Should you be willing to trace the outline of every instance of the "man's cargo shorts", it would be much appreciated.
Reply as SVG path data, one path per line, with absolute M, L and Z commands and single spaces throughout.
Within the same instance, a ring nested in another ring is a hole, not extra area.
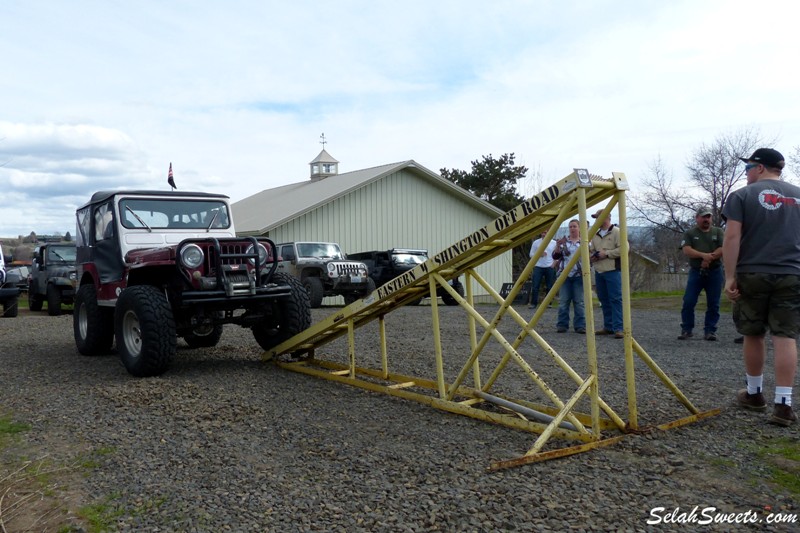
M 764 335 L 768 329 L 774 336 L 797 339 L 800 328 L 800 276 L 787 274 L 747 273 L 736 273 L 736 280 L 741 297 L 733 303 L 733 318 L 738 332 L 743 335 Z

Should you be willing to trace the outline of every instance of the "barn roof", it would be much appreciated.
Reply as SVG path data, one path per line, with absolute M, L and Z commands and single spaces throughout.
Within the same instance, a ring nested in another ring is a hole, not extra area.
M 339 174 L 318 180 L 308 180 L 265 190 L 236 202 L 232 206 L 236 231 L 241 234 L 263 234 L 272 229 L 345 195 L 399 171 L 403 170 L 446 190 L 466 203 L 472 204 L 495 218 L 504 212 L 490 204 L 412 160 L 401 162 L 388 164 Z

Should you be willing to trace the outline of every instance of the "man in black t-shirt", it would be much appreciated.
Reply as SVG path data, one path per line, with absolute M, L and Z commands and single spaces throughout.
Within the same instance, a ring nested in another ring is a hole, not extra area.
M 783 156 L 775 149 L 759 148 L 748 158 L 743 158 L 748 186 L 733 192 L 728 198 L 722 213 L 727 222 L 723 247 L 725 274 L 725 293 L 734 303 L 734 320 L 740 334 L 744 335 L 744 353 L 747 387 L 737 393 L 737 402 L 743 408 L 765 412 L 767 405 L 762 391 L 764 366 L 767 353 L 764 335 L 770 331 L 774 350 L 775 386 L 774 410 L 769 422 L 789 427 L 798 420 L 792 409 L 792 392 L 797 366 L 797 338 L 800 333 L 800 211 L 800 188 L 781 180 L 781 173 L 785 163 Z

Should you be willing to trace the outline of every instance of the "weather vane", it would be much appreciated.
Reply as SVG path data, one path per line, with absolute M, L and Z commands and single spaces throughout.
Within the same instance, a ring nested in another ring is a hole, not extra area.
M 323 150 L 325 147 L 326 142 L 327 144 L 324 133 L 323 132 L 320 136 L 321 140 L 320 142 L 323 146 Z

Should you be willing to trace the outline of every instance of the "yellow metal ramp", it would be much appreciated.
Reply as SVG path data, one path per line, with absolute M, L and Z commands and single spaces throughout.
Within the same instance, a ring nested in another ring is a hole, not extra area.
M 718 413 L 718 409 L 701 413 L 634 339 L 631 329 L 629 269 L 625 194 L 629 187 L 623 173 L 614 173 L 610 179 L 592 175 L 583 168 L 576 171 L 435 255 L 426 262 L 376 289 L 371 295 L 337 311 L 264 355 L 284 368 L 416 401 L 443 410 L 538 434 L 532 446 L 517 458 L 494 462 L 491 468 L 501 468 L 565 456 L 617 442 L 627 433 L 653 429 L 639 427 L 633 354 L 637 355 L 689 413 L 683 417 L 653 426 L 662 429 L 679 426 Z M 618 209 L 622 242 L 621 261 L 627 413 L 620 416 L 600 395 L 599 371 L 592 305 L 589 235 L 595 235 L 605 217 L 614 207 Z M 466 314 L 470 349 L 465 353 L 446 353 L 440 338 L 440 312 L 436 298 L 431 298 L 432 351 L 434 375 L 425 378 L 390 372 L 392 348 L 387 341 L 386 315 L 427 294 L 436 294 L 438 286 L 449 292 Z M 545 244 L 551 240 L 562 223 L 577 214 L 580 221 L 581 241 L 580 253 L 574 255 L 555 284 L 529 320 L 522 317 L 512 304 L 533 270 L 539 256 L 532 257 L 505 299 L 476 272 L 477 266 L 529 241 L 543 231 Z M 586 370 L 583 376 L 536 331 L 539 321 L 563 283 L 566 275 L 580 259 L 586 307 Z M 361 366 L 356 349 L 356 329 L 378 320 L 380 368 Z M 494 392 L 493 388 L 510 367 L 521 370 L 544 402 Z M 557 367 L 575 387 L 574 391 L 560 397 L 534 366 Z M 319 358 L 318 349 L 345 335 L 348 342 L 347 364 Z M 476 306 L 472 293 L 477 282 L 498 303 L 487 320 Z M 491 360 L 489 378 L 482 379 L 481 359 L 490 340 L 502 347 L 503 357 Z M 535 364 L 521 355 L 521 347 L 527 340 L 548 356 L 536 359 Z M 587 209 L 608 200 L 606 207 L 590 229 L 587 223 Z M 502 321 L 510 321 L 520 328 L 516 338 L 507 338 L 498 329 Z M 463 299 L 447 282 L 463 275 L 466 293 Z M 446 380 L 445 360 L 461 369 Z M 579 412 L 577 405 L 588 400 L 589 413 Z M 291 353 L 295 360 L 288 363 L 278 356 Z

